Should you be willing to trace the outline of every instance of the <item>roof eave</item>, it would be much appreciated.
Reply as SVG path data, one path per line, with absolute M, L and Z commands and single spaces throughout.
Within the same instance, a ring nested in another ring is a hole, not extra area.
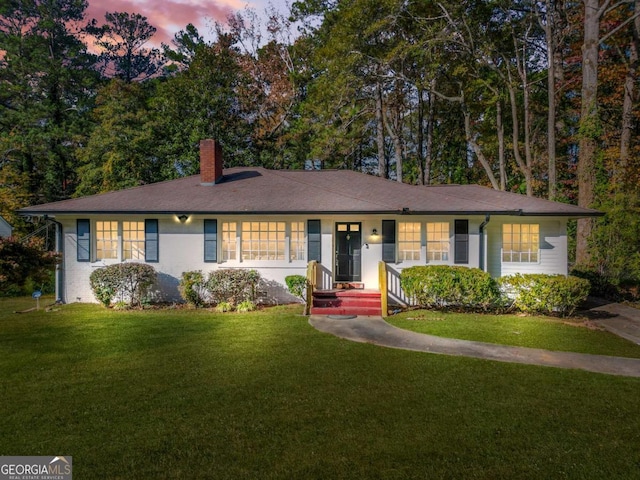
M 579 212 L 527 212 L 520 210 L 501 211 L 497 210 L 455 211 L 413 210 L 409 211 L 399 210 L 351 210 L 347 211 L 337 210 L 320 210 L 270 211 L 225 211 L 219 210 L 215 211 L 173 210 L 160 210 L 156 211 L 146 210 L 84 210 L 62 211 L 42 211 L 22 209 L 17 212 L 22 216 L 86 215 L 178 215 L 182 214 L 195 215 L 321 215 L 417 215 L 484 215 L 507 216 L 529 216 L 568 217 L 573 219 L 605 216 L 604 212 L 595 211 Z

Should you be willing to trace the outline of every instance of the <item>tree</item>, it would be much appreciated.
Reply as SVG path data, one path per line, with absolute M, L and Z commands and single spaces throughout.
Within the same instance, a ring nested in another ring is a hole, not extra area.
M 12 170 L 7 176 L 24 179 L 22 186 L 28 193 L 24 198 L 27 204 L 68 198 L 73 192 L 76 179 L 74 151 L 88 130 L 87 115 L 97 77 L 92 69 L 95 59 L 78 37 L 80 33 L 79 23 L 83 19 L 87 3 L 83 0 L 34 0 L 0 3 L 0 52 L 4 52 L 0 59 L 0 168 Z M 8 186 L 0 184 L 0 197 L 2 192 Z
M 235 46 L 236 38 L 218 25 L 216 42 L 198 47 L 188 68 L 159 83 L 156 93 L 151 101 L 147 127 L 154 132 L 155 139 L 154 150 L 163 166 L 163 178 L 174 178 L 197 173 L 199 168 L 198 144 L 202 138 L 215 138 L 223 144 L 225 168 L 237 165 L 250 165 L 256 162 L 251 139 L 251 128 L 254 118 L 244 109 L 250 100 L 243 101 L 238 97 L 248 81 L 240 65 L 240 54 Z
M 37 285 L 44 283 L 49 279 L 55 267 L 61 259 L 59 254 L 44 250 L 42 240 L 35 236 L 24 242 L 14 238 L 0 238 L 0 296 L 22 289 L 29 279 Z
M 596 162 L 599 151 L 599 143 L 602 133 L 602 128 L 598 106 L 598 80 L 599 46 L 602 41 L 600 26 L 601 21 L 605 15 L 629 2 L 625 0 L 612 4 L 610 0 L 583 0 L 584 10 L 584 32 L 582 48 L 581 116 L 579 137 L 578 184 L 578 205 L 584 207 L 592 207 L 595 199 L 596 181 Z M 576 263 L 586 265 L 590 263 L 589 240 L 594 224 L 593 219 L 578 219 L 576 246 Z M 636 13 L 624 21 L 622 26 L 634 20 Z M 610 31 L 605 37 L 611 36 Z
M 615 173 L 614 183 L 621 186 L 624 191 L 628 191 L 637 186 L 632 173 L 632 163 L 633 159 L 632 150 L 633 146 L 632 139 L 635 121 L 634 114 L 634 105 L 637 100 L 637 77 L 640 66 L 640 0 L 635 0 L 633 10 L 635 17 L 629 28 L 628 57 L 626 61 L 627 71 L 625 77 L 620 142 L 620 163 Z
M 148 23 L 147 18 L 137 13 L 132 14 L 124 12 L 106 12 L 105 17 L 106 23 L 98 28 L 95 18 L 92 22 L 90 31 L 95 37 L 95 44 L 104 50 L 101 56 L 103 73 L 108 77 L 115 77 L 127 82 L 146 80 L 158 74 L 161 70 L 165 60 L 160 50 L 153 48 L 149 49 L 144 46 L 156 32 L 156 28 Z
M 162 45 L 165 58 L 170 62 L 167 67 L 169 71 L 182 71 L 187 68 L 194 57 L 198 49 L 205 45 L 205 41 L 193 24 L 188 24 L 185 29 L 180 31 L 174 35 L 174 39 L 171 41 L 172 45 Z
M 534 7 L 538 20 L 544 32 L 545 38 L 547 73 L 547 128 L 548 182 L 548 200 L 556 200 L 558 179 L 557 174 L 557 123 L 558 106 L 557 97 L 558 91 L 557 87 L 563 77 L 562 46 L 565 40 L 565 32 L 567 25 L 564 0 L 544 0 L 544 2 L 535 2 Z
M 149 111 L 147 105 L 150 87 L 142 84 L 130 83 L 114 78 L 99 91 L 93 115 L 96 125 L 86 145 L 78 151 L 78 157 L 82 163 L 79 169 L 81 179 L 77 191 L 77 195 L 88 195 L 141 185 L 162 180 L 162 166 L 157 158 L 155 140 L 148 124 Z

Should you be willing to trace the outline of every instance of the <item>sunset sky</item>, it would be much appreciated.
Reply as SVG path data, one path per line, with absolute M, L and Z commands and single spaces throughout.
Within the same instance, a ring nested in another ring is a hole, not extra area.
M 89 0 L 89 6 L 86 13 L 88 19 L 95 18 L 99 24 L 104 23 L 104 12 L 119 12 L 138 13 L 146 17 L 151 25 L 158 29 L 152 41 L 155 46 L 159 46 L 162 42 L 169 43 L 173 38 L 175 33 L 183 29 L 189 23 L 193 23 L 207 40 L 211 40 L 210 27 L 215 20 L 224 22 L 227 15 L 233 11 L 242 10 L 247 6 L 255 10 L 261 17 L 265 18 L 265 10 L 271 2 L 281 13 L 287 13 L 288 9 L 284 0 L 229 0 Z

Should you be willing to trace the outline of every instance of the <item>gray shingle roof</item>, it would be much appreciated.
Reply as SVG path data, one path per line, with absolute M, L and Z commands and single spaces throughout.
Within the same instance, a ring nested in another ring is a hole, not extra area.
M 62 214 L 132 213 L 157 213 L 243 214 L 346 213 L 478 214 L 539 215 L 582 217 L 602 215 L 598 211 L 473 185 L 419 186 L 404 184 L 348 170 L 291 171 L 248 167 L 225 169 L 223 180 L 214 186 L 202 186 L 198 175 L 112 192 L 29 207 L 19 210 L 23 215 Z

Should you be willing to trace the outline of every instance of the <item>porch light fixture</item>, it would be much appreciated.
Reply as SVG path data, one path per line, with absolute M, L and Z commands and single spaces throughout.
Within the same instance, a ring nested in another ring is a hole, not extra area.
M 378 236 L 378 233 L 376 228 L 373 228 L 372 232 L 372 236 Z
M 181 223 L 185 223 L 188 218 L 188 216 L 184 214 L 182 214 L 178 216 L 178 218 Z

